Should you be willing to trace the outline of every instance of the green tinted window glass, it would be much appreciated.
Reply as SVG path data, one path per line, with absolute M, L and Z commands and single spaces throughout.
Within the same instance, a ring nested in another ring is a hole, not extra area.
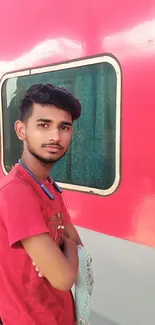
M 17 77 L 7 79 L 3 85 L 2 91 L 3 113 L 3 138 L 4 150 L 3 154 L 4 160 L 4 166 L 8 172 L 21 156 L 22 146 L 14 131 L 14 123 L 18 116 L 18 107 L 21 98 L 29 87 L 35 83 L 52 83 L 58 86 L 62 86 L 66 88 L 81 101 L 82 107 L 82 114 L 80 119 L 74 122 L 73 135 L 72 143 L 68 152 L 52 169 L 52 177 L 58 182 L 65 183 L 100 189 L 107 189 L 111 187 L 114 182 L 115 176 L 115 171 L 116 123 L 116 72 L 111 64 L 105 62 L 90 65 L 43 73 Z

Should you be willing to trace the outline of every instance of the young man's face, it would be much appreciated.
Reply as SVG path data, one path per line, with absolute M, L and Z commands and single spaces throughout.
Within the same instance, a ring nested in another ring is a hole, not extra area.
M 71 141 L 72 135 L 72 117 L 70 113 L 64 110 L 58 108 L 52 105 L 46 105 L 34 104 L 31 117 L 24 123 L 18 121 L 15 125 L 16 133 L 20 140 L 23 140 L 24 144 L 24 149 L 29 151 L 36 158 L 44 163 L 51 164 L 59 160 L 67 151 Z

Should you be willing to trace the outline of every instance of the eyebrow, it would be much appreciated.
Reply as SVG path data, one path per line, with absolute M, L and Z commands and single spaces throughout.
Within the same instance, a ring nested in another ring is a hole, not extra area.
M 48 119 L 41 118 L 36 121 L 38 122 L 50 123 L 54 122 L 52 120 Z M 61 121 L 60 125 L 65 125 L 72 126 L 72 123 L 67 121 Z

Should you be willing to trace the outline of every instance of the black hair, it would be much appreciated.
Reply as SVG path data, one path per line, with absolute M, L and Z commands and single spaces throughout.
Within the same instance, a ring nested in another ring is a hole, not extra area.
M 27 120 L 31 115 L 32 114 L 33 104 L 36 103 L 44 105 L 48 104 L 49 105 L 53 105 L 60 109 L 67 111 L 71 114 L 72 118 L 73 121 L 79 118 L 81 114 L 81 105 L 78 99 L 76 98 L 69 92 L 64 88 L 62 87 L 58 87 L 51 84 L 43 84 L 39 83 L 41 84 L 35 84 L 30 87 L 26 92 L 20 103 L 19 109 L 20 113 L 20 120 L 23 121 Z

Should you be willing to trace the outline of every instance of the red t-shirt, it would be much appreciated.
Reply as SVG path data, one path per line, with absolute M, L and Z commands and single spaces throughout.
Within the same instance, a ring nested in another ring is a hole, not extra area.
M 53 288 L 46 278 L 39 278 L 30 258 L 24 249 L 21 244 L 21 240 L 32 236 L 48 232 L 52 235 L 50 236 L 59 243 L 60 237 L 58 226 L 64 219 L 64 225 L 70 222 L 70 219 L 63 202 L 62 196 L 55 188 L 52 183 L 45 182 L 46 186 L 54 196 L 55 200 L 50 200 L 33 178 L 20 165 L 16 165 L 8 175 L 3 178 L 0 183 L 0 315 L 4 325 L 71 325 L 75 325 L 74 301 L 71 292 L 63 292 Z

